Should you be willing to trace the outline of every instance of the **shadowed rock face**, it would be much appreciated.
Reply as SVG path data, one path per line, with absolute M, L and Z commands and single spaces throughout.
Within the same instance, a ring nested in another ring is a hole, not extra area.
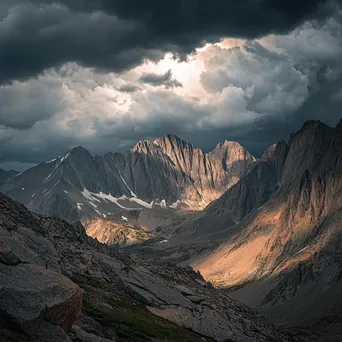
M 196 342 L 205 341 L 291 341 L 289 337 L 283 335 L 274 327 L 252 310 L 216 290 L 197 273 L 190 268 L 178 267 L 168 263 L 148 264 L 125 255 L 88 237 L 80 223 L 71 224 L 59 219 L 32 214 L 23 206 L 0 193 L 0 319 L 2 323 L 0 330 L 0 336 L 6 336 L 1 340 L 10 341 L 9 334 L 19 334 L 24 341 L 25 333 L 38 341 L 114 341 L 121 336 L 129 341 L 150 341 L 154 339 L 161 341 L 183 340 Z M 84 289 L 82 315 L 80 311 L 82 294 L 78 285 Z M 177 324 L 187 327 L 192 330 L 185 329 Z
M 247 173 L 255 159 L 237 143 L 229 142 L 220 145 L 212 152 L 208 154 L 175 136 L 169 135 L 154 142 L 140 141 L 130 150 L 125 153 L 108 153 L 103 156 L 93 156 L 85 149 L 79 146 L 50 161 L 38 165 L 20 173 L 0 171 L 0 190 L 15 199 L 26 205 L 31 210 L 46 215 L 58 216 L 70 221 L 76 221 L 86 216 L 107 218 L 122 211 L 161 208 L 201 210 L 211 201 L 217 198 L 243 175 Z

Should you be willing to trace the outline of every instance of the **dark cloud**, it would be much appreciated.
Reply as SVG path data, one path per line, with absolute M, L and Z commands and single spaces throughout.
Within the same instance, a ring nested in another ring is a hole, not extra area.
M 60 88 L 60 83 L 53 80 L 46 80 L 46 82 L 39 82 L 34 79 L 24 83 L 15 82 L 14 85 L 6 85 L 0 86 L 0 126 L 16 129 L 29 129 L 37 122 L 43 120 L 47 120 L 56 113 L 65 109 L 65 105 L 63 102 L 62 94 Z
M 137 86 L 133 84 L 126 84 L 124 85 L 123 85 L 119 87 L 118 86 L 118 90 L 121 92 L 128 93 L 133 93 L 141 89 Z
M 143 75 L 138 79 L 142 82 L 149 84 L 153 86 L 163 86 L 166 88 L 183 87 L 182 83 L 178 81 L 179 80 L 173 78 L 172 70 L 170 68 L 166 73 L 162 74 L 150 73 L 143 73 Z
M 67 62 L 74 61 L 84 66 L 94 67 L 103 71 L 121 72 L 140 64 L 146 59 L 157 61 L 168 51 L 183 57 L 205 42 L 216 41 L 222 37 L 241 37 L 250 38 L 259 37 L 269 33 L 283 33 L 292 29 L 307 19 L 321 17 L 325 12 L 318 9 L 329 0 L 278 1 L 266 0 L 243 0 L 239 1 L 215 0 L 210 1 L 190 0 L 161 1 L 157 0 L 121 0 L 117 1 L 107 0 L 80 0 L 70 1 L 30 0 L 14 1 L 13 6 L 9 11 L 8 0 L 0 8 L 2 20 L 0 30 L 0 83 L 9 82 L 14 79 L 24 79 L 36 75 L 49 67 L 62 65 Z
M 333 126 L 341 119 L 342 95 L 342 41 L 340 33 L 342 29 L 342 20 L 338 13 L 322 23 L 307 23 L 287 35 L 275 35 L 254 41 L 248 41 L 242 46 L 227 50 L 214 45 L 197 57 L 207 66 L 201 77 L 201 83 L 207 92 L 199 99 L 187 95 L 187 85 L 183 78 L 184 88 L 172 89 L 164 84 L 173 79 L 170 71 L 163 74 L 144 74 L 139 82 L 139 69 L 120 75 L 99 72 L 95 69 L 83 67 L 76 63 L 67 64 L 47 70 L 36 78 L 0 86 L 0 166 L 19 165 L 19 168 L 53 158 L 75 146 L 82 145 L 93 153 L 101 154 L 110 151 L 125 151 L 140 139 L 152 139 L 170 133 L 176 134 L 209 152 L 219 140 L 236 140 L 259 156 L 267 146 L 287 137 L 302 126 L 303 122 L 310 119 L 318 119 Z M 114 18 L 107 13 L 73 12 L 64 7 L 53 6 L 48 10 L 43 6 L 41 16 L 30 4 L 25 7 L 14 8 L 10 17 L 0 23 L 0 43 L 8 35 L 8 47 L 12 33 L 14 47 L 26 32 L 32 39 L 32 58 L 27 61 L 34 64 L 36 58 L 47 66 L 51 64 L 50 54 L 54 59 L 52 64 L 67 58 L 69 51 L 74 51 L 74 59 L 85 64 L 112 70 L 111 64 L 106 62 L 119 57 L 105 53 L 113 50 L 108 37 L 100 64 L 96 51 L 86 51 L 90 43 L 83 39 L 82 24 L 80 28 L 77 23 L 85 23 L 90 41 L 99 34 L 105 35 L 106 29 L 93 34 L 91 29 L 114 22 L 118 23 L 117 37 L 117 41 L 124 46 L 126 28 L 131 28 L 133 34 L 137 26 L 145 27 L 136 19 Z M 30 75 L 21 60 L 20 53 L 26 54 L 27 42 L 22 41 L 23 47 L 19 54 L 11 57 L 19 64 L 11 70 L 1 69 L 9 80 L 11 73 Z M 58 46 L 48 45 L 51 36 L 57 37 L 54 41 L 69 47 L 67 52 L 58 50 Z M 60 35 L 59 24 L 54 25 L 56 12 L 60 15 L 58 22 L 71 29 L 64 29 L 64 35 Z M 52 50 L 39 50 L 41 54 L 35 54 L 34 50 L 42 42 Z M 35 26 L 30 26 L 29 16 L 35 16 Z M 35 35 L 40 26 L 39 22 L 45 22 L 45 28 Z M 161 50 L 140 50 L 153 52 L 157 59 Z M 74 49 L 75 38 L 82 55 Z M 0 50 L 0 62 L 5 54 L 8 50 Z M 122 63 L 118 70 L 125 68 L 125 59 L 123 55 Z M 97 49 L 103 48 L 99 38 Z M 143 81 L 157 87 L 144 86 Z M 29 14 L 22 22 L 22 13 Z M 49 11 L 56 11 L 49 19 Z M 142 70 L 150 70 L 145 65 Z

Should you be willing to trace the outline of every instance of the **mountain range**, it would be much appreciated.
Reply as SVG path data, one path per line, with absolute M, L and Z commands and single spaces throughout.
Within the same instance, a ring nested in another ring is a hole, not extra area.
M 38 243 L 44 235 L 57 250 L 54 255 L 62 255 L 62 273 L 84 288 L 88 288 L 90 280 L 99 290 L 98 296 L 107 298 L 108 292 L 98 281 L 98 271 L 111 288 L 114 277 L 116 286 L 124 284 L 124 296 L 128 295 L 143 303 L 154 314 L 218 341 L 305 341 L 330 342 L 342 340 L 342 301 L 339 295 L 342 289 L 342 120 L 335 128 L 318 121 L 309 121 L 287 139 L 270 146 L 258 160 L 236 142 L 219 143 L 212 152 L 206 153 L 174 135 L 169 135 L 153 142 L 141 141 L 125 154 L 113 153 L 94 157 L 85 149 L 78 147 L 49 162 L 42 163 L 20 174 L 13 171 L 0 171 L 0 190 L 23 203 L 36 213 L 32 214 L 17 203 L 2 195 L 3 206 L 0 219 L 0 225 L 5 223 L 5 233 L 12 230 L 1 255 L 3 265 L 14 265 L 15 260 L 29 258 L 36 253 L 26 248 L 43 253 L 39 258 L 46 258 L 47 245 L 32 247 L 31 242 Z M 249 311 L 241 302 L 255 309 L 275 325 L 281 328 L 281 332 L 272 326 L 254 320 L 255 311 Z M 190 308 L 190 319 L 186 306 L 172 290 L 173 285 L 177 287 L 182 295 L 198 306 Z M 100 306 L 84 312 L 93 320 L 109 302 L 104 300 Z M 59 216 L 69 221 L 81 219 L 85 228 L 79 223 L 70 224 L 57 218 L 46 218 L 39 214 Z M 208 300 L 214 312 L 205 310 Z M 17 255 L 22 248 L 26 252 L 22 257 Z M 219 303 L 222 299 L 227 306 L 222 307 Z M 195 284 L 205 284 L 205 290 Z M 224 324 L 229 316 L 229 328 Z M 85 269 L 79 269 L 79 265 L 87 265 Z M 16 250 L 14 240 L 20 246 Z M 227 307 L 235 310 L 227 313 Z
M 298 332 L 305 341 L 338 341 L 342 339 L 342 302 L 339 295 L 342 289 L 342 121 L 335 127 L 330 127 L 318 121 L 307 121 L 302 128 L 287 139 L 271 146 L 241 179 L 220 197 L 212 202 L 203 210 L 159 229 L 159 237 L 145 243 L 138 248 L 134 247 L 130 251 L 148 259 L 167 259 L 184 265 L 190 264 L 215 285 L 235 298 L 255 308 L 276 324 Z
M 71 222 L 90 216 L 106 218 L 126 210 L 185 208 L 197 210 L 203 208 L 211 201 L 217 198 L 249 171 L 249 167 L 257 160 L 238 143 L 229 141 L 218 144 L 212 152 L 206 153 L 174 135 L 168 135 L 153 142 L 147 141 L 140 141 L 131 149 L 125 153 L 108 153 L 102 156 L 92 156 L 85 148 L 77 147 L 49 161 L 44 162 L 21 173 L 0 171 L 0 191 L 21 202 L 31 210 L 42 214 L 61 217 Z

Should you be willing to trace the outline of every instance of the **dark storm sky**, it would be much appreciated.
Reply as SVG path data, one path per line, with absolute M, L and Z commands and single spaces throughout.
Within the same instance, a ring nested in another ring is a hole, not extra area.
M 219 141 L 227 139 L 238 141 L 258 156 L 269 145 L 288 136 L 307 120 L 318 119 L 334 126 L 342 116 L 342 14 L 340 1 L 291 1 L 253 0 L 229 1 L 180 0 L 170 1 L 144 0 L 77 0 L 73 1 L 25 0 L 2 0 L 0 4 L 0 167 L 22 170 L 36 163 L 49 159 L 77 145 L 82 145 L 93 153 L 127 150 L 139 139 L 152 139 L 172 132 L 208 151 Z

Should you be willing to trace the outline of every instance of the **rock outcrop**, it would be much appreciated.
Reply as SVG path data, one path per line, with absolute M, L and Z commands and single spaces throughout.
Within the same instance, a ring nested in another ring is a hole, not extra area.
M 132 225 L 128 223 L 128 218 L 122 215 L 121 219 L 121 223 L 113 220 L 108 220 L 94 217 L 94 218 L 83 219 L 82 222 L 85 228 L 87 235 L 95 239 L 96 238 L 99 242 L 104 243 L 108 245 L 120 245 L 120 246 L 133 244 L 136 243 L 140 243 L 152 237 L 152 234 L 137 225 Z
M 0 264 L 0 282 L 1 286 L 0 297 L 0 313 L 10 320 L 35 340 L 56 342 L 63 341 L 71 341 L 66 332 L 72 331 L 72 326 L 81 310 L 82 300 L 82 292 L 80 288 L 69 279 L 61 274 L 33 264 L 26 264 L 21 262 L 20 264 L 10 265 Z

